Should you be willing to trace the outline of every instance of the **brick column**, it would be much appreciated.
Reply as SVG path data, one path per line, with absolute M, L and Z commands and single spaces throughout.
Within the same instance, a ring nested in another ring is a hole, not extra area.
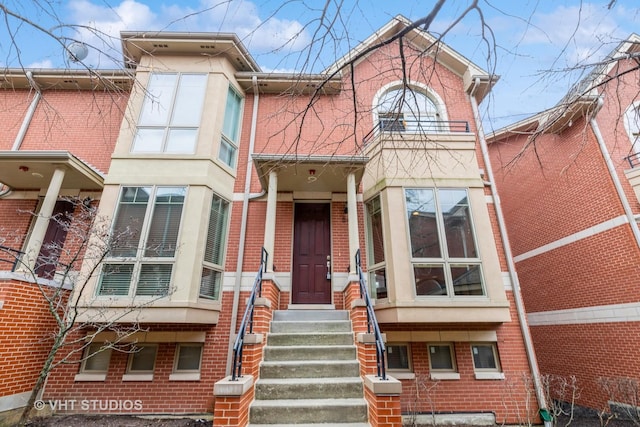
M 365 385 L 365 398 L 368 403 L 368 410 L 369 422 L 372 427 L 402 427 L 402 421 L 400 397 L 402 386 L 400 381 L 388 376 L 386 381 L 372 375 L 368 375 L 364 377 Z
M 265 337 L 268 333 L 273 315 L 273 310 L 278 308 L 280 295 L 280 290 L 274 282 L 268 278 L 263 280 L 262 287 L 262 296 L 255 299 L 252 333 L 245 334 L 244 340 L 242 364 L 242 376 L 233 381 L 230 376 L 216 383 L 214 387 L 215 400 L 213 426 L 234 426 L 243 427 L 248 424 L 249 412 L 249 407 L 254 398 L 255 390 L 254 381 L 259 375 L 259 365 L 263 358 L 263 350 L 265 343 Z

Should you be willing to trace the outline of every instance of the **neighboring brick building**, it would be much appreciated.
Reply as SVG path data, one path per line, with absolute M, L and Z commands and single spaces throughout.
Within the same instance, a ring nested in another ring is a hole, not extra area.
M 527 380 L 536 369 L 521 306 L 500 227 L 502 217 L 494 200 L 477 105 L 495 82 L 490 75 L 421 30 L 374 50 L 343 69 L 348 59 L 405 28 L 409 21 L 399 16 L 323 73 L 306 75 L 263 74 L 234 34 L 122 33 L 123 50 L 133 76 L 122 73 L 107 80 L 130 90 L 109 101 L 106 89 L 97 93 L 64 72 L 25 77 L 18 71 L 6 75 L 10 85 L 26 89 L 3 91 L 15 123 L 3 119 L 3 138 L 16 133 L 26 114 L 30 87 L 42 87 L 43 98 L 60 100 L 60 114 L 48 122 L 37 115 L 45 106 L 38 104 L 19 148 L 4 140 L 0 160 L 0 180 L 14 189 L 0 201 L 0 210 L 11 217 L 20 236 L 26 235 L 31 216 L 13 213 L 20 207 L 35 208 L 39 196 L 47 192 L 42 206 L 54 207 L 58 194 L 99 201 L 98 216 L 112 224 L 113 233 L 128 232 L 110 252 L 83 295 L 73 300 L 83 309 L 78 322 L 97 322 L 115 319 L 123 325 L 138 321 L 146 331 L 135 335 L 136 353 L 105 351 L 55 370 L 48 379 L 44 400 L 67 401 L 111 399 L 141 402 L 139 408 L 92 408 L 97 411 L 187 414 L 221 411 L 228 402 L 213 395 L 214 385 L 230 373 L 230 346 L 260 264 L 262 246 L 268 254 L 265 277 L 270 309 L 350 310 L 356 333 L 362 324 L 353 317 L 358 305 L 351 286 L 359 283 L 355 255 L 361 249 L 379 324 L 386 335 L 389 374 L 402 382 L 401 407 L 404 414 L 481 414 L 498 423 L 520 423 L 537 418 L 536 392 Z M 3 243 L 16 250 L 35 254 L 38 244 L 33 232 L 29 237 Z M 59 168 L 36 169 L 59 149 L 70 153 Z M 28 380 L 20 388 L 1 390 L 5 403 L 30 389 Z M 17 273 L 5 272 L 1 284 L 28 286 Z M 94 335 L 88 352 L 115 338 L 112 333 Z M 370 408 L 370 422 L 375 425 L 399 425 L 378 421 L 384 411 Z M 81 114 L 79 119 L 57 121 L 76 107 Z M 404 49 L 407 68 L 403 76 L 399 48 Z M 7 299 L 0 315 L 11 305 Z M 403 92 L 403 77 L 410 83 Z M 370 373 L 365 361 L 361 372 Z
M 607 407 L 607 401 L 637 404 L 637 394 L 631 398 L 622 391 L 606 392 L 606 384 L 629 385 L 628 391 L 635 395 L 640 379 L 640 295 L 640 238 L 637 222 L 640 211 L 640 169 L 637 155 L 640 145 L 638 141 L 639 116 L 637 56 L 640 51 L 640 38 L 634 34 L 610 54 L 608 58 L 569 93 L 556 108 L 499 130 L 489 138 L 489 150 L 501 199 L 541 373 L 568 378 L 575 375 L 580 389 L 579 404 L 599 410 Z

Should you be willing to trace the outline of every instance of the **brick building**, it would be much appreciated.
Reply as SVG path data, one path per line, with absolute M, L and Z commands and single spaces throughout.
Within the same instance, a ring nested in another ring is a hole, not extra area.
M 34 369 L 45 353 L 34 353 L 33 340 L 43 343 L 44 329 L 19 311 L 25 306 L 38 311 L 38 287 L 20 269 L 36 268 L 49 217 L 64 195 L 97 206 L 97 215 L 118 238 L 94 274 L 88 261 L 79 272 L 91 278 L 83 294 L 75 292 L 70 299 L 80 310 L 77 321 L 87 323 L 85 349 L 49 376 L 44 393 L 45 402 L 97 402 L 89 411 L 188 414 L 213 412 L 215 425 L 254 423 L 276 393 L 261 398 L 261 389 L 283 380 L 267 381 L 267 359 L 281 334 L 272 324 L 294 324 L 297 339 L 309 324 L 318 326 L 335 312 L 347 313 L 350 344 L 315 348 L 316 365 L 342 366 L 340 361 L 325 360 L 347 348 L 354 353 L 359 397 L 343 398 L 351 415 L 365 406 L 361 421 L 376 425 L 400 425 L 400 415 L 419 417 L 426 414 L 462 419 L 472 413 L 485 421 L 510 424 L 536 419 L 541 390 L 529 387 L 536 368 L 521 303 L 491 179 L 491 172 L 477 107 L 495 82 L 489 74 L 417 28 L 401 39 L 362 53 L 409 25 L 399 16 L 319 75 L 264 74 L 234 34 L 121 33 L 127 72 L 7 72 L 2 94 L 4 114 L 0 159 L 0 181 L 7 185 L 0 203 L 0 209 L 12 222 L 2 228 L 4 246 L 24 254 L 26 266 L 6 264 L 0 280 L 4 304 L 0 312 L 3 336 L 17 337 L 10 353 L 33 354 L 33 366 L 14 362 L 12 371 L 2 370 L 2 408 L 15 407 L 32 386 Z M 386 380 L 379 379 L 372 335 L 366 325 L 366 300 L 358 291 L 365 282 L 375 303 L 375 314 L 386 339 Z M 246 307 L 254 307 L 254 329 L 245 337 L 242 378 L 234 378 L 232 347 Z M 117 338 L 113 331 L 95 332 L 95 324 L 140 325 L 144 330 L 124 338 L 125 350 L 100 349 Z M 342 396 L 319 378 L 303 380 L 294 374 L 285 382 L 314 386 L 323 398 Z M 287 397 L 283 404 L 307 414 L 303 396 Z M 301 352 L 324 337 L 309 331 L 310 342 L 293 346 Z M 57 287 L 55 271 L 36 282 Z M 253 283 L 262 283 L 262 294 L 252 295 Z M 33 304 L 14 295 L 34 294 Z M 116 407 L 100 406 L 105 399 L 119 402 Z M 16 335 L 16 330 L 34 330 L 30 336 Z M 290 368 L 308 362 L 281 362 Z M 39 209 L 36 218 L 22 212 Z M 404 73 L 399 48 L 406 59 Z M 19 239 L 8 238 L 15 229 Z
M 638 81 L 637 58 L 640 38 L 634 34 L 619 46 L 553 109 L 499 130 L 489 138 L 489 149 L 503 208 L 541 373 L 566 378 L 576 376 L 580 394 L 578 404 L 598 410 L 606 409 L 608 401 L 637 404 L 635 393 L 640 375 L 640 299 L 638 294 L 640 255 L 638 225 L 640 186 L 638 160 Z

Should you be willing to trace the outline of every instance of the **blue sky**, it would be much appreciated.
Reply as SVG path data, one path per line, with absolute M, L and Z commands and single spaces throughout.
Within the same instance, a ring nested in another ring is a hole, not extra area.
M 264 71 L 320 71 L 398 14 L 417 20 L 430 12 L 435 0 L 396 0 L 344 1 L 338 14 L 334 1 L 329 1 L 325 22 L 334 21 L 332 36 L 312 55 L 313 61 L 306 62 L 304 52 L 320 25 L 320 12 L 325 0 L 81 0 L 14 0 L 2 2 L 8 9 L 28 19 L 41 29 L 9 17 L 9 30 L 3 15 L 0 24 L 0 67 L 59 68 L 74 66 L 67 61 L 61 46 L 47 33 L 80 40 L 92 46 L 86 64 L 99 69 L 118 68 L 121 57 L 118 35 L 121 30 L 161 31 L 220 31 L 237 33 Z M 606 7 L 611 1 L 479 0 L 486 26 L 495 34 L 496 49 L 489 52 L 480 37 L 482 28 L 479 13 L 472 12 L 445 35 L 445 42 L 484 69 L 492 68 L 501 77 L 490 98 L 483 103 L 487 126 L 500 127 L 519 120 L 555 104 L 585 70 L 567 71 L 577 65 L 588 65 L 602 58 L 633 31 L 640 32 L 640 13 L 636 0 L 618 0 L 611 10 Z M 429 30 L 435 33 L 443 32 L 468 4 L 469 0 L 448 0 Z

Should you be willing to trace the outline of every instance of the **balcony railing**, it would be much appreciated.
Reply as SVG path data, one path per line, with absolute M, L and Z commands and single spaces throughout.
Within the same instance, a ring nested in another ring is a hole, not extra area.
M 11 272 L 15 271 L 16 267 L 22 256 L 24 252 L 0 245 L 0 263 L 7 263 L 11 265 Z
M 627 160 L 631 168 L 635 168 L 636 166 L 640 166 L 640 151 L 639 153 L 635 153 L 626 157 L 625 160 Z
M 469 133 L 470 129 L 469 122 L 461 120 L 446 121 L 440 120 L 413 120 L 384 118 L 377 123 L 371 131 L 364 136 L 363 143 L 365 145 L 378 135 L 383 134 L 395 135 L 412 134 L 454 133 Z

